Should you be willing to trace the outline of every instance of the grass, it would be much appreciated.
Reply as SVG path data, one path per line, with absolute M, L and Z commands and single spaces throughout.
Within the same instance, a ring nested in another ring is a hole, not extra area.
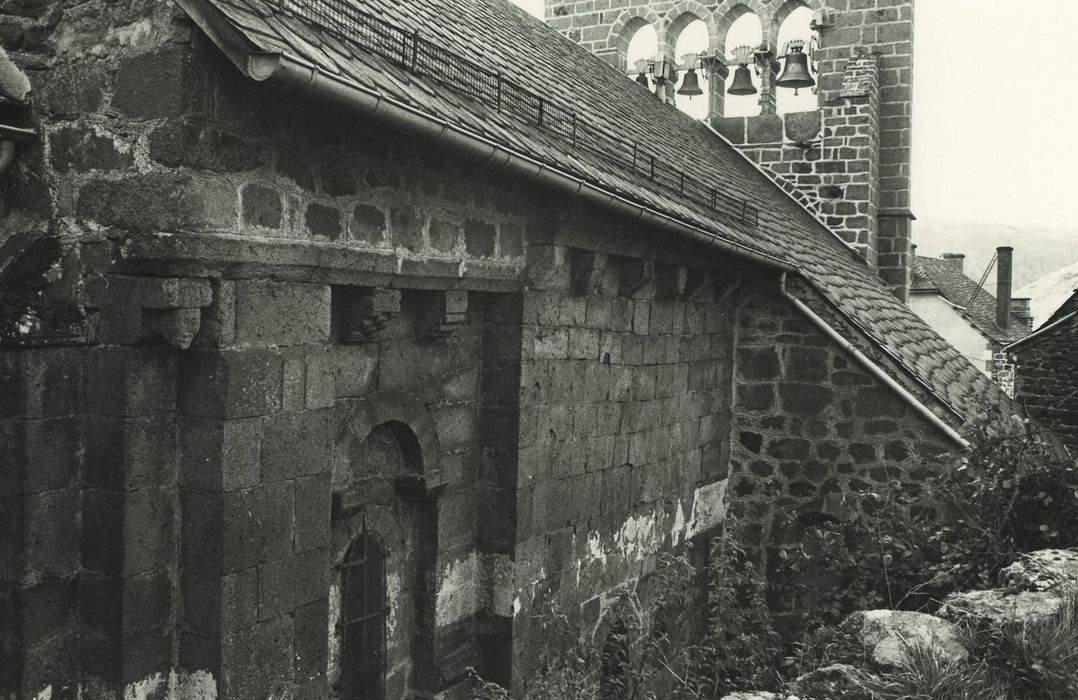
M 910 662 L 906 667 L 880 675 L 873 690 L 884 700 L 1075 700 L 1078 696 L 1078 596 L 1070 595 L 1057 615 L 1028 622 L 989 623 L 983 622 L 964 627 L 965 640 L 972 653 L 966 662 L 944 661 L 927 649 L 918 646 L 910 650 Z

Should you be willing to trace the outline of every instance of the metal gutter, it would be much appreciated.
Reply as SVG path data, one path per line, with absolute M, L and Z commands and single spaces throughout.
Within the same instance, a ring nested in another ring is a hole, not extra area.
M 535 181 L 628 217 L 693 240 L 717 247 L 732 255 L 781 271 L 795 271 L 794 265 L 709 232 L 651 207 L 633 201 L 563 170 L 511 149 L 460 126 L 426 113 L 378 92 L 326 73 L 318 67 L 279 53 L 251 52 L 247 60 L 247 73 L 254 80 L 268 83 L 301 97 L 312 99 L 329 107 L 393 124 L 418 135 L 441 141 L 486 163 L 506 169 L 526 179 Z
M 923 417 L 936 427 L 955 443 L 965 449 L 969 447 L 969 443 L 956 431 L 902 386 L 832 327 L 803 302 L 791 294 L 786 287 L 787 272 L 782 272 L 780 279 L 780 294 L 796 308 L 829 338 L 853 356 L 873 376 L 897 394 Z
M 1078 317 L 1078 312 L 1071 312 L 1049 325 L 1043 327 L 1023 338 L 1003 348 L 1004 352 L 1011 352 L 1017 347 L 1042 335 Z

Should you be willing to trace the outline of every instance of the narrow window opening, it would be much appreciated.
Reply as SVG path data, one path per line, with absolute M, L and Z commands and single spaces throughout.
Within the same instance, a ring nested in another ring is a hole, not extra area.
M 341 696 L 343 700 L 383 700 L 385 696 L 386 648 L 386 627 L 387 607 L 386 594 L 385 551 L 375 537 L 366 533 L 359 536 L 350 547 L 342 564 L 342 655 Z

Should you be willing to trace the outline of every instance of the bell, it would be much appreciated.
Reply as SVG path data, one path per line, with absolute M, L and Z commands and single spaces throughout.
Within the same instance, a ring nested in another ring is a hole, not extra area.
M 694 96 L 704 94 L 699 83 L 699 79 L 695 69 L 689 69 L 686 74 L 682 82 L 681 88 L 677 90 L 677 94 L 688 96 L 690 99 Z
M 650 85 L 648 77 L 642 72 L 635 78 L 635 82 L 639 84 L 648 89 L 650 89 Z
M 758 93 L 757 89 L 753 83 L 750 69 L 744 63 L 736 69 L 733 81 L 727 92 L 732 95 L 750 95 Z
M 808 56 L 804 54 L 801 47 L 794 45 L 790 49 L 785 58 L 785 65 L 782 73 L 775 83 L 778 87 L 794 88 L 796 93 L 797 88 L 811 87 L 815 84 L 808 67 Z

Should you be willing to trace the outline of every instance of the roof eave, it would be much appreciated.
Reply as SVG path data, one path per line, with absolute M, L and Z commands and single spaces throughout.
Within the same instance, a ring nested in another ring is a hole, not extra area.
M 1027 336 L 1006 346 L 1003 351 L 1009 352 L 1013 352 L 1021 346 L 1042 337 L 1051 331 L 1055 330 L 1072 320 L 1078 318 L 1078 312 L 1071 312 L 1052 323 L 1041 328 Z

